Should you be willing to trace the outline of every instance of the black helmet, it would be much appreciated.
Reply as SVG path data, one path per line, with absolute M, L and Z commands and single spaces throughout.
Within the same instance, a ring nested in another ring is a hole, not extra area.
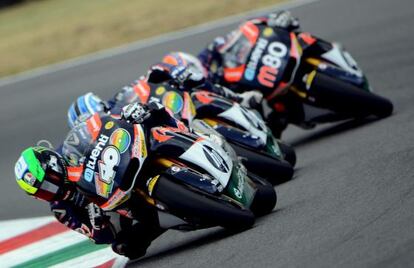
M 15 166 L 15 174 L 18 185 L 28 194 L 42 200 L 51 201 L 62 199 L 68 194 L 67 188 L 63 186 L 67 180 L 67 171 L 65 161 L 58 153 L 48 148 L 40 146 L 30 147 L 23 151 Z

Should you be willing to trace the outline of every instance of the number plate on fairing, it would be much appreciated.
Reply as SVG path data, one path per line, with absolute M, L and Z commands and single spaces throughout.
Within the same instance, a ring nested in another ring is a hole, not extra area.
M 84 169 L 83 173 L 80 179 L 77 183 L 78 187 L 83 191 L 92 196 L 98 195 L 105 200 L 109 199 L 124 182 L 125 179 L 132 180 L 132 178 L 124 176 L 132 157 L 136 154 L 136 149 L 134 145 L 142 141 L 139 135 L 134 134 L 134 125 L 118 120 L 114 120 L 109 116 L 105 116 L 101 118 L 102 122 L 102 126 L 95 141 L 90 144 L 85 154 Z

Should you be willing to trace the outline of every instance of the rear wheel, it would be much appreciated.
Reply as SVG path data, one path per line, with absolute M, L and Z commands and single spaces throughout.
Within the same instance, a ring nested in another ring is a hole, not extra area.
M 221 226 L 228 229 L 239 230 L 245 229 L 251 227 L 254 223 L 255 218 L 253 213 L 248 209 L 238 206 L 218 197 L 202 194 L 192 190 L 188 187 L 172 181 L 167 177 L 163 176 L 160 176 L 153 192 L 153 197 L 166 205 L 171 213 L 191 222 L 209 226 Z
M 363 89 L 321 73 L 317 73 L 312 83 L 310 94 L 315 97 L 317 104 L 325 107 L 342 114 L 348 115 L 352 117 L 362 117 L 370 115 L 374 115 L 380 118 L 386 117 L 392 114 L 393 108 L 393 104 L 388 99 L 367 91 Z
M 252 172 L 269 181 L 273 185 L 279 184 L 290 180 L 293 176 L 294 171 L 292 165 L 286 161 L 277 159 L 265 154 L 258 151 L 251 150 L 241 145 L 233 143 L 230 143 L 235 150 L 238 155 L 243 158 L 243 163 L 248 170 Z

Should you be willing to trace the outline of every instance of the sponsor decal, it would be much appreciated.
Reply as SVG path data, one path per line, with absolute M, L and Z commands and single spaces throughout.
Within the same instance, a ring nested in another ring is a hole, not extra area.
M 277 41 L 269 43 L 266 39 L 260 37 L 253 51 L 247 66 L 244 76 L 246 80 L 253 81 L 255 77 L 256 70 L 260 60 L 263 65 L 260 69 L 257 78 L 259 83 L 264 86 L 271 88 L 273 88 L 278 75 L 279 69 L 282 64 L 282 59 L 287 55 L 288 51 L 287 47 L 282 43 Z M 268 32 L 267 34 L 273 34 L 273 32 L 271 33 L 268 31 L 274 31 L 269 28 L 270 30 L 265 29 L 263 33 Z
M 265 49 L 268 44 L 268 43 L 267 39 L 259 38 L 250 58 L 244 75 L 246 80 L 252 81 L 255 77 L 255 73 L 260 60 Z
M 93 175 L 97 160 L 102 151 L 104 146 L 105 146 L 109 139 L 109 137 L 103 134 L 101 134 L 95 147 L 92 151 L 86 164 L 86 168 L 84 173 L 84 177 L 88 182 L 92 181 Z
M 173 91 L 168 91 L 163 97 L 162 101 L 163 105 L 169 109 L 175 114 L 179 113 L 183 108 L 184 101 L 183 100 L 182 96 L 180 96 L 177 92 Z
M 132 157 L 139 158 L 143 158 L 147 157 L 147 151 L 145 141 L 145 135 L 142 130 L 142 129 L 139 125 L 135 125 L 134 128 L 135 139 L 134 144 L 132 148 Z
M 263 32 L 263 36 L 268 37 L 270 37 L 274 32 L 274 31 L 271 27 L 267 27 L 263 30 L 262 34 Z
M 157 88 L 155 92 L 157 94 L 155 95 L 160 95 L 164 94 L 166 90 L 165 87 L 161 86 Z
M 116 207 L 125 202 L 125 201 L 129 199 L 129 195 L 125 194 L 127 193 L 119 189 L 116 190 L 116 191 L 105 204 L 100 207 L 106 210 L 110 210 Z
M 275 86 L 275 82 L 277 78 L 280 66 L 282 65 L 282 59 L 287 55 L 288 49 L 283 43 L 279 42 L 271 42 L 268 47 L 266 55 L 262 57 L 262 63 L 265 65 L 260 68 L 258 76 L 258 82 L 264 86 L 271 88 Z
M 109 139 L 109 137 L 103 134 L 101 134 L 95 147 L 92 151 L 86 166 L 91 169 L 94 170 L 98 158 L 101 152 L 108 141 Z
M 172 172 L 175 173 L 179 172 L 181 170 L 180 167 L 176 166 L 172 166 L 171 169 Z
M 244 186 L 245 182 L 246 171 L 244 168 L 240 167 L 237 171 L 237 175 L 238 179 L 237 187 L 235 188 L 234 189 L 234 194 L 240 199 L 242 198 L 242 194 L 244 190 Z
M 104 182 L 99 179 L 99 176 L 96 176 L 95 179 L 95 186 L 97 194 L 105 198 L 108 198 L 109 194 L 112 190 L 113 183 L 109 184 L 108 184 Z
M 105 127 L 106 131 L 107 130 L 111 129 L 114 125 L 114 122 L 112 121 L 110 121 L 106 123 L 104 127 Z
M 28 170 L 28 165 L 22 155 L 18 160 L 15 166 L 14 172 L 15 170 L 15 176 L 20 179 L 23 177 L 24 173 Z
M 219 153 L 218 153 L 212 148 L 206 145 L 203 146 L 203 151 L 206 157 L 214 167 L 223 172 L 227 173 L 229 172 L 229 168 L 225 161 Z
M 35 184 L 36 180 L 36 178 L 31 174 L 33 173 L 28 172 L 24 175 L 23 180 L 26 182 L 30 185 L 33 186 Z
M 120 152 L 121 154 L 125 152 L 129 148 L 131 141 L 131 137 L 128 131 L 122 128 L 120 128 L 113 132 L 110 137 L 110 144 L 114 145 Z
M 94 171 L 88 168 L 86 168 L 84 174 L 84 179 L 89 182 L 91 182 L 93 180 L 94 176 Z

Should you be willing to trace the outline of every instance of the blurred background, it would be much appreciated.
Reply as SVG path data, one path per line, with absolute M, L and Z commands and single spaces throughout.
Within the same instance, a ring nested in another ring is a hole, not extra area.
M 183 0 L 177 1 L 157 0 L 124 1 L 112 0 L 0 0 L 0 34 L 1 38 L 0 47 L 0 77 L 78 56 L 160 34 L 191 26 L 234 14 L 271 5 L 282 1 L 278 0 L 251 0 L 201 1 Z

